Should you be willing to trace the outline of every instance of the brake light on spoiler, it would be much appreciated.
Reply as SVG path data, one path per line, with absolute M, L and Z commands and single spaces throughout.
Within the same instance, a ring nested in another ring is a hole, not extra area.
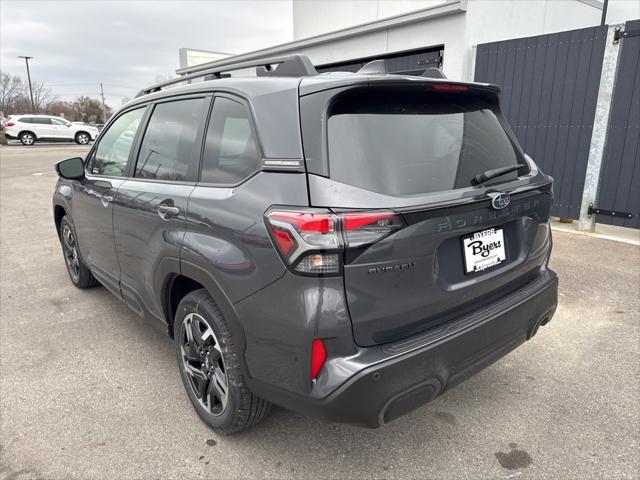
M 267 212 L 265 219 L 273 242 L 284 261 L 297 274 L 318 276 L 340 274 L 342 270 L 342 254 L 346 249 L 366 247 L 379 241 L 405 226 L 401 217 L 393 211 L 382 210 L 336 213 L 327 210 L 309 209 L 279 209 Z

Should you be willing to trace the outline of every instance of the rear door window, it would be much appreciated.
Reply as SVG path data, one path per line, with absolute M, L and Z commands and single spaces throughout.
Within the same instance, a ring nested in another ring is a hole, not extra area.
M 331 179 L 375 192 L 393 196 L 407 196 L 470 187 L 472 178 L 477 174 L 488 170 L 525 162 L 505 131 L 496 107 L 481 98 L 462 94 L 432 93 L 419 90 L 404 91 L 398 90 L 381 92 L 369 87 L 339 98 L 332 106 L 328 123 L 328 153 Z M 515 172 L 498 179 L 502 182 L 518 177 Z
M 153 179 L 171 181 L 195 181 L 197 177 L 199 147 L 196 143 L 198 132 L 204 118 L 205 108 L 207 102 L 205 98 L 197 98 L 174 101 L 156 105 L 150 119 L 139 151 L 135 173 L 135 177 L 145 179 Z
M 205 147 L 200 182 L 227 185 L 235 185 L 247 178 L 257 170 L 259 161 L 258 146 L 251 122 L 248 109 L 240 102 L 223 97 L 216 97 L 213 109 L 206 136 Z

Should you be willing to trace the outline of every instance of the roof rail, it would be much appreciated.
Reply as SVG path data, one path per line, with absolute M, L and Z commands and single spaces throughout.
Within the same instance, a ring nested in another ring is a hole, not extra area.
M 136 98 L 150 93 L 159 91 L 168 86 L 190 81 L 197 78 L 205 77 L 205 80 L 218 79 L 222 77 L 222 73 L 237 70 L 255 67 L 257 76 L 266 76 L 299 77 L 316 75 L 317 71 L 309 59 L 306 55 L 295 54 L 290 55 L 243 62 L 221 61 L 218 66 L 203 69 L 197 72 L 155 84 L 141 90 L 137 93 Z

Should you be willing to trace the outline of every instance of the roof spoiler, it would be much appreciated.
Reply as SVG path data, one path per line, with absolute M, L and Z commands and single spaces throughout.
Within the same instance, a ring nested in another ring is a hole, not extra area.
M 379 75 L 387 74 L 388 72 L 385 61 L 383 60 L 375 60 L 370 62 L 369 62 L 359 69 L 356 73 L 363 74 L 381 74 Z
M 421 76 L 429 78 L 434 78 L 445 79 L 447 78 L 444 74 L 439 68 L 431 67 L 429 68 L 428 68 L 423 72 Z
M 269 58 L 244 62 L 223 61 L 217 62 L 218 66 L 213 66 L 209 68 L 205 68 L 196 72 L 155 84 L 141 90 L 136 94 L 136 98 L 141 96 L 159 91 L 169 86 L 185 82 L 189 82 L 194 79 L 203 78 L 206 80 L 221 79 L 223 73 L 236 70 L 251 68 L 255 67 L 257 76 L 299 77 L 316 75 L 317 71 L 309 59 L 306 55 L 295 54 L 285 56 Z

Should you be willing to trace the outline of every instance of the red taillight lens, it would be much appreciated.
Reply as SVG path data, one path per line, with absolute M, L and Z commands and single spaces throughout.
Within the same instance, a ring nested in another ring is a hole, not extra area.
M 293 224 L 297 227 L 298 231 L 305 232 L 312 232 L 325 234 L 334 231 L 335 222 L 334 220 L 334 216 L 330 214 L 295 212 L 280 212 L 276 211 L 271 213 L 268 217 L 278 220 L 282 220 Z
M 326 349 L 324 343 L 321 339 L 314 339 L 312 346 L 311 359 L 311 379 L 315 380 L 318 376 L 327 359 L 327 354 Z
M 450 92 L 455 91 L 467 91 L 469 90 L 468 86 L 464 85 L 460 85 L 443 83 L 435 83 L 431 85 L 431 89 L 438 91 L 446 91 Z
M 15 123 L 13 122 L 8 122 L 7 124 L 6 122 L 6 127 L 11 127 L 15 126 Z
M 296 243 L 288 231 L 277 227 L 272 227 L 272 232 L 275 240 L 281 252 L 287 257 L 295 250 Z
M 379 211 L 375 212 L 367 212 L 347 213 L 341 214 L 343 228 L 348 247 L 359 247 L 374 243 L 394 232 L 402 228 L 405 225 L 400 216 L 390 211 Z

